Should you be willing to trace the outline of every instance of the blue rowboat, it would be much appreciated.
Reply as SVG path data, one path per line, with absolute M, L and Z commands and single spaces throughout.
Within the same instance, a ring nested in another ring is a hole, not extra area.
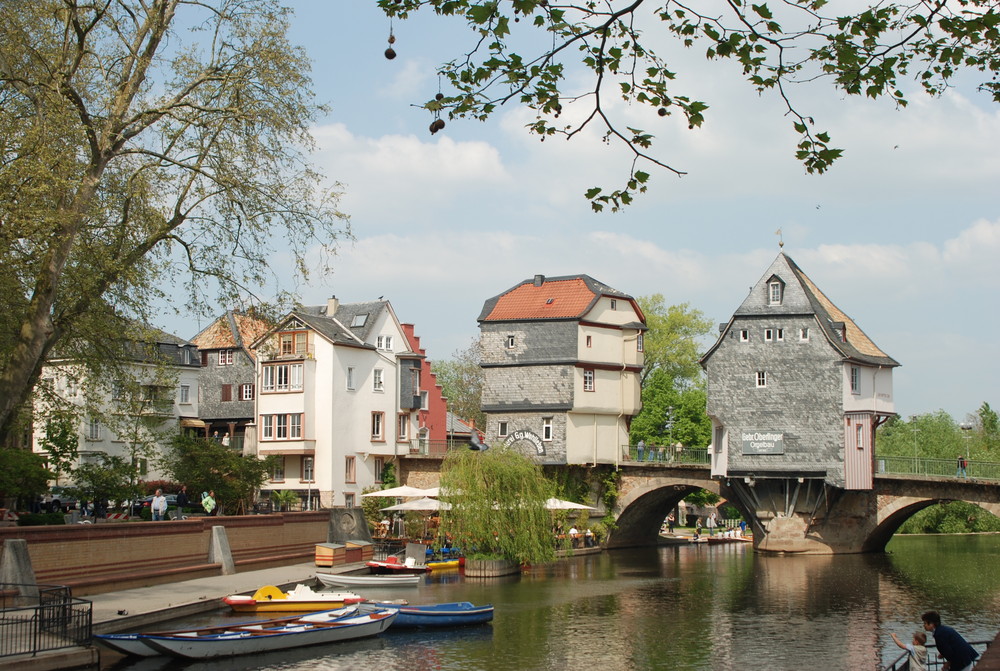
M 452 602 L 429 605 L 412 605 L 399 607 L 397 616 L 393 624 L 393 628 L 444 627 L 453 627 L 480 624 L 492 621 L 494 609 L 493 605 L 476 606 L 469 602 Z

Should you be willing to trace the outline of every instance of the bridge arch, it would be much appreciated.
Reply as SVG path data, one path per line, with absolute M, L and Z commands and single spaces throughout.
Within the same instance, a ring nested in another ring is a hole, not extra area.
M 962 496 L 954 498 L 927 497 L 918 495 L 912 496 L 898 495 L 900 496 L 879 496 L 879 506 L 875 526 L 865 540 L 862 552 L 881 552 L 904 522 L 921 510 L 936 505 L 960 501 L 974 505 L 1000 518 L 1000 501 L 986 500 L 979 496 Z M 996 496 L 986 498 L 996 499 Z
M 701 489 L 706 489 L 717 494 L 721 491 L 719 482 L 711 479 L 705 469 L 693 469 L 689 471 L 673 468 L 670 475 L 664 475 L 661 469 L 646 469 L 624 470 L 619 485 L 619 494 L 614 510 L 617 527 L 608 539 L 607 547 L 613 548 L 656 545 L 659 533 L 663 521 L 672 509 L 686 496 Z

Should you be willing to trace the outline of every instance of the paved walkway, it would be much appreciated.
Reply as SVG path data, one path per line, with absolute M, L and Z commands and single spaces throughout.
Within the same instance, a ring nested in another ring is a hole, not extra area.
M 216 576 L 81 597 L 93 603 L 93 633 L 98 634 L 146 629 L 161 622 L 219 608 L 221 598 L 231 594 L 252 593 L 265 584 L 284 588 L 309 579 L 317 572 L 344 573 L 364 568 L 363 562 L 319 569 L 312 562 L 299 564 L 222 576 Z M 97 664 L 100 656 L 105 657 L 116 654 L 103 648 L 81 648 L 40 653 L 36 656 L 13 656 L 0 659 L 0 670 L 13 669 L 20 671 L 53 671 Z

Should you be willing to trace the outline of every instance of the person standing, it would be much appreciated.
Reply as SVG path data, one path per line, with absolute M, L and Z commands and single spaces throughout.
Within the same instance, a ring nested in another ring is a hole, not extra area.
M 960 477 L 967 478 L 967 462 L 964 456 L 959 455 L 957 459 L 957 468 L 956 477 Z
M 226 432 L 222 438 L 220 443 L 224 446 L 228 447 L 230 444 L 230 436 L 229 432 Z
M 162 489 L 157 489 L 151 502 L 152 521 L 162 521 L 166 519 L 167 506 L 167 502 L 166 498 L 163 494 Z
M 190 500 L 187 493 L 187 489 L 186 485 L 183 485 L 177 495 L 176 502 L 177 508 L 179 512 L 183 513 L 185 509 L 190 505 Z
M 716 512 L 712 512 L 708 517 L 706 525 L 709 531 L 710 536 L 714 536 L 714 532 L 716 527 Z
M 673 512 L 667 516 L 668 533 L 673 534 L 676 521 Z
M 943 657 L 946 661 L 942 667 L 943 671 L 970 671 L 979 655 L 971 645 L 954 629 L 941 623 L 940 615 L 935 611 L 928 611 L 921 616 L 924 629 L 932 633 L 939 656 Z
M 202 501 L 202 505 L 207 515 L 214 516 L 217 514 L 217 504 L 214 497 L 214 490 L 209 490 L 207 493 L 203 491 Z
M 640 463 L 644 461 L 645 445 L 645 440 L 639 439 L 637 446 L 637 459 Z

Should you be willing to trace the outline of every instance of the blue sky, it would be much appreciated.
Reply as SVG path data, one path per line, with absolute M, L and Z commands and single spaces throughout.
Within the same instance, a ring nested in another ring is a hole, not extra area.
M 826 176 L 808 176 L 793 156 L 797 138 L 777 99 L 757 96 L 731 63 L 711 63 L 666 41 L 663 46 L 683 85 L 710 105 L 705 126 L 692 132 L 680 119 L 614 104 L 611 111 L 626 125 L 640 125 L 657 135 L 656 156 L 689 174 L 681 178 L 652 167 L 651 191 L 621 213 L 593 214 L 582 192 L 595 185 L 618 185 L 631 160 L 624 148 L 604 145 L 594 134 L 542 143 L 523 128 L 533 117 L 517 107 L 503 108 L 488 123 L 455 119 L 433 137 L 428 130 L 432 115 L 414 106 L 433 97 L 439 86 L 434 66 L 467 50 L 471 37 L 458 22 L 423 15 L 394 25 L 396 60 L 384 59 L 390 23 L 371 1 L 298 0 L 291 35 L 313 58 L 316 94 L 332 111 L 314 128 L 316 165 L 345 191 L 339 207 L 350 216 L 356 240 L 341 246 L 331 274 L 297 287 L 305 303 L 320 303 L 331 294 L 348 303 L 386 297 L 404 322 L 413 322 L 430 359 L 448 358 L 478 335 L 476 319 L 484 301 L 532 275 L 586 274 L 635 296 L 663 293 L 668 304 L 689 303 L 715 322 L 725 322 L 779 251 L 776 229 L 783 229 L 784 251 L 887 353 L 903 365 L 894 374 L 896 411 L 905 416 L 944 409 L 960 421 L 986 401 L 999 408 L 1000 348 L 997 343 L 1000 236 L 1000 110 L 972 86 L 958 87 L 935 99 L 912 90 L 910 107 L 898 111 L 890 102 L 850 99 L 822 84 L 797 87 L 796 101 L 847 153 Z

